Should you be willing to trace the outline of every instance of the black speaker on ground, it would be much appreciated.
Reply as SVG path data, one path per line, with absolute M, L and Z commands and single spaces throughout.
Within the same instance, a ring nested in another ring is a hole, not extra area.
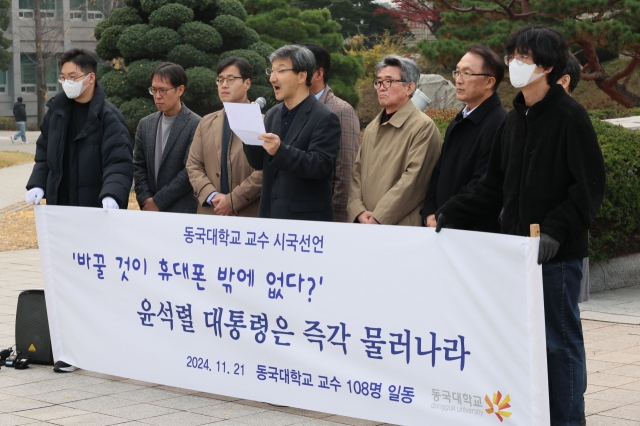
M 27 290 L 20 293 L 17 307 L 15 327 L 16 351 L 20 352 L 24 355 L 30 355 L 33 363 L 49 365 L 53 365 L 53 358 L 46 306 L 44 290 Z

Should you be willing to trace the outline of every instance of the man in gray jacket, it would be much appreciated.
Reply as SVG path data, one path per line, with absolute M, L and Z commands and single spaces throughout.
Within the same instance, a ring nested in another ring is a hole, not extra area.
M 186 73 L 180 65 L 164 62 L 154 69 L 151 76 L 152 83 L 149 90 L 159 111 L 144 118 L 139 123 L 135 138 L 136 142 L 134 154 L 134 173 L 136 197 L 142 211 L 163 211 L 179 213 L 196 213 L 197 203 L 185 167 L 193 137 L 201 118 L 182 104 L 181 99 L 188 81 Z

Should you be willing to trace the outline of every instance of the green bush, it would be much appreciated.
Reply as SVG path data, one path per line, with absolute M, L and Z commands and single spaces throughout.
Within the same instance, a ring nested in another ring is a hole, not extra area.
M 149 19 L 149 23 L 152 28 L 163 27 L 177 29 L 184 24 L 193 21 L 194 17 L 194 11 L 186 6 L 179 4 L 167 4 L 151 13 Z
M 214 19 L 212 23 L 213 27 L 221 34 L 223 38 L 231 38 L 235 37 L 239 34 L 243 33 L 246 27 L 243 21 L 238 18 L 234 16 L 228 15 L 220 15 Z
M 237 0 L 218 0 L 217 3 L 216 13 L 219 15 L 229 15 L 234 16 L 238 18 L 244 22 L 247 18 L 247 13 L 242 3 Z
M 183 100 L 192 110 L 195 105 L 193 104 L 198 102 L 198 110 L 202 109 L 212 111 L 216 109 L 220 109 L 222 105 L 218 97 L 217 85 L 215 81 L 216 77 L 216 73 L 209 68 L 201 67 L 195 67 L 186 70 L 188 81 Z
M 0 117 L 0 130 L 7 131 L 17 131 L 17 127 L 15 119 L 13 116 L 8 117 L 6 116 L 4 117 Z M 27 122 L 25 127 L 26 131 L 40 131 L 39 127 L 37 123 L 33 123 Z
M 150 98 L 133 98 L 135 99 L 122 103 L 119 108 L 125 119 L 127 127 L 131 134 L 135 134 L 139 121 L 143 118 L 152 113 L 157 112 L 157 108 L 154 103 Z
M 594 119 L 603 120 L 609 119 L 629 117 L 636 116 L 640 116 L 640 108 L 630 108 L 622 110 L 605 109 L 593 110 L 589 111 L 589 115 Z
M 146 44 L 143 40 L 146 34 L 149 30 L 149 26 L 145 24 L 137 24 L 125 29 L 117 42 L 117 47 L 124 58 L 129 60 L 133 59 L 144 58 L 150 54 Z M 114 58 L 111 56 L 101 55 L 98 53 L 101 58 Z M 96 53 L 102 42 L 102 40 L 96 49 Z
M 118 26 L 111 26 L 103 30 L 100 34 L 101 35 L 100 42 L 96 49 L 96 53 L 100 56 L 110 56 L 117 57 L 122 54 L 118 48 L 118 41 L 125 30 L 124 26 L 116 25 Z
M 222 37 L 213 27 L 202 22 L 191 22 L 183 25 L 179 28 L 178 33 L 183 39 L 185 43 L 189 44 L 204 52 L 210 53 L 215 51 L 222 46 Z
M 147 32 L 144 38 L 145 43 L 149 52 L 156 54 L 165 54 L 172 50 L 175 47 L 183 43 L 182 37 L 173 29 L 165 27 L 158 27 L 152 29 Z
M 268 44 L 263 42 L 258 42 L 249 46 L 249 50 L 251 50 L 255 51 L 261 55 L 263 57 L 268 60 L 268 58 L 270 55 L 275 49 Z
M 124 71 L 114 70 L 105 74 L 100 80 L 100 82 L 107 97 L 109 98 L 113 97 L 126 98 L 130 95 L 132 88 L 128 83 L 125 77 Z
M 592 226 L 590 232 L 590 258 L 595 261 L 607 260 L 615 256 L 638 251 L 637 237 L 640 232 L 640 132 L 594 119 L 593 123 L 597 134 L 604 158 L 606 174 L 605 198 Z
M 145 59 L 130 63 L 127 69 L 125 79 L 127 83 L 135 92 L 135 97 L 143 97 L 150 96 L 148 93 L 148 89 L 151 85 L 151 74 L 154 68 L 159 65 L 160 61 L 152 61 Z M 128 97 L 132 97 L 130 93 Z
M 178 45 L 171 50 L 167 56 L 167 60 L 170 62 L 181 64 L 182 67 L 186 69 L 194 67 L 212 67 L 212 58 L 205 53 L 197 49 L 191 45 L 185 44 L 183 45 Z
M 108 22 L 112 25 L 118 25 L 129 26 L 143 23 L 142 18 L 136 14 L 136 10 L 132 7 L 127 6 L 123 7 L 117 8 L 112 11 L 109 21 L 103 21 L 100 23 Z

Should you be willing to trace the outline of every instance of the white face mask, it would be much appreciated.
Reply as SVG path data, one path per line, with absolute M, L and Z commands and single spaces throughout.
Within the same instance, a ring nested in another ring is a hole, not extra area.
M 511 84 L 516 88 L 520 88 L 526 86 L 532 82 L 545 75 L 544 73 L 540 74 L 535 74 L 535 70 L 538 66 L 534 64 L 528 64 L 524 63 L 520 66 L 514 58 L 509 65 L 509 71 Z
M 88 86 L 83 85 L 84 81 L 88 78 L 89 74 L 81 80 L 73 82 L 72 80 L 65 80 L 62 85 L 65 93 L 69 99 L 74 99 L 78 97 L 85 91 Z

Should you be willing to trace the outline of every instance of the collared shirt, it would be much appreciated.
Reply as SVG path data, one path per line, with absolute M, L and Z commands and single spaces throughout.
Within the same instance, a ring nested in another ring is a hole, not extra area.
M 478 108 L 479 105 L 470 110 L 468 109 L 468 105 L 462 110 L 463 118 L 467 118 L 474 110 Z
M 284 141 L 294 119 L 302 104 L 302 102 L 295 107 L 289 110 L 283 102 L 281 112 L 281 119 L 280 140 Z
M 315 94 L 316 99 L 318 99 L 319 100 L 321 96 L 322 96 L 326 89 L 326 85 L 319 93 Z

